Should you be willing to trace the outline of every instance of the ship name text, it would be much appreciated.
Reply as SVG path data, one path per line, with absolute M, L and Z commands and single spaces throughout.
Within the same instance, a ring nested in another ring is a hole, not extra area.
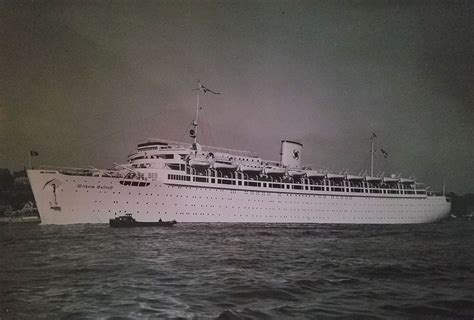
M 101 189 L 112 190 L 113 188 L 113 186 L 103 186 L 99 185 L 97 186 L 91 185 L 79 184 L 78 183 L 77 188 L 86 189 Z

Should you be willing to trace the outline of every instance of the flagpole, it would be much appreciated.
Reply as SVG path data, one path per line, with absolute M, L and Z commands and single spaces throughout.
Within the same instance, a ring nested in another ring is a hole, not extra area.
M 374 141 L 375 137 L 376 137 L 374 133 L 373 133 L 371 137 L 371 175 L 373 178 L 373 167 L 374 151 Z
M 193 139 L 193 149 L 197 151 L 197 135 L 198 119 L 200 96 L 200 91 L 202 90 L 202 86 L 200 80 L 198 80 L 198 88 L 194 90 L 197 90 L 196 100 L 196 104 L 195 117 L 192 124 L 194 126 L 193 127 L 190 134 Z
M 202 82 L 198 81 L 199 86 L 199 90 L 197 92 L 196 109 L 194 122 L 193 122 L 195 133 L 194 142 L 194 146 L 197 151 L 197 139 L 198 131 L 197 133 L 198 121 L 199 106 L 200 98 L 200 93 L 202 89 L 201 83 Z
M 371 140 L 371 176 L 373 176 L 373 137 Z
M 198 88 L 193 90 L 197 90 L 196 102 L 196 106 L 195 117 L 193 123 L 192 122 L 193 127 L 190 131 L 190 135 L 193 139 L 193 148 L 196 152 L 198 149 L 197 139 L 198 131 L 197 133 L 198 123 L 198 119 L 200 107 L 200 96 L 201 90 L 204 94 L 205 93 L 209 92 L 213 94 L 221 94 L 218 92 L 216 92 L 206 87 L 198 80 Z

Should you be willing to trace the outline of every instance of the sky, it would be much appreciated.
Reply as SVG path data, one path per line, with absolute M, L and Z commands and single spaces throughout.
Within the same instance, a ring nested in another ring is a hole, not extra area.
M 281 139 L 296 140 L 304 144 L 303 163 L 337 172 L 344 170 L 357 174 L 370 169 L 370 136 L 376 132 L 375 173 L 388 176 L 392 173 L 414 178 L 440 191 L 445 180 L 446 190 L 461 193 L 474 192 L 474 63 L 473 5 L 468 1 L 118 1 L 2 1 L 0 6 L 0 167 L 18 171 L 28 165 L 29 150 L 37 151 L 32 164 L 74 167 L 112 167 L 114 163 L 123 163 L 137 145 L 150 137 L 191 142 L 187 133 L 194 115 L 197 80 L 221 94 L 203 96 L 199 136 L 200 144 L 257 152 L 263 159 L 278 160 Z M 380 152 L 381 147 L 390 155 L 386 159 Z

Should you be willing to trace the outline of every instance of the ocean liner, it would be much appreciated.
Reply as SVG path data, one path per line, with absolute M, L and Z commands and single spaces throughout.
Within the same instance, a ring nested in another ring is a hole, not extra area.
M 128 164 L 114 164 L 114 169 L 38 167 L 27 171 L 41 219 L 44 224 L 106 223 L 117 215 L 131 214 L 139 221 L 175 220 L 179 222 L 281 223 L 322 223 L 389 224 L 426 223 L 438 220 L 449 214 L 451 205 L 448 198 L 430 191 L 427 187 L 414 180 L 392 175 L 386 177 L 373 175 L 373 143 L 375 136 L 372 137 L 372 159 L 370 175 L 322 171 L 302 166 L 303 144 L 285 139 L 281 143 L 280 161 L 266 161 L 251 152 L 202 146 L 197 141 L 198 118 L 200 107 L 199 98 L 202 93 L 216 93 L 199 83 L 195 116 L 190 133 L 192 144 L 151 138 L 139 144 L 136 150 L 128 156 Z

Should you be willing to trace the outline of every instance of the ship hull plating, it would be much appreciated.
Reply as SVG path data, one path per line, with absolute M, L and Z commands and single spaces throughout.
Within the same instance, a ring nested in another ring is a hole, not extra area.
M 62 174 L 57 171 L 39 170 L 28 170 L 28 174 L 43 225 L 46 224 L 108 223 L 110 219 L 130 212 L 138 221 L 175 220 L 179 222 L 205 222 L 256 223 L 321 223 L 388 224 L 425 223 L 436 221 L 448 215 L 451 204 L 443 196 L 417 196 L 352 194 L 348 192 L 335 193 L 322 191 L 318 192 L 302 190 L 285 190 L 277 191 L 261 188 L 237 186 L 225 186 L 183 181 L 171 181 L 166 178 L 168 173 L 164 169 L 154 181 L 133 185 L 124 185 L 123 179 L 107 177 L 79 176 Z

